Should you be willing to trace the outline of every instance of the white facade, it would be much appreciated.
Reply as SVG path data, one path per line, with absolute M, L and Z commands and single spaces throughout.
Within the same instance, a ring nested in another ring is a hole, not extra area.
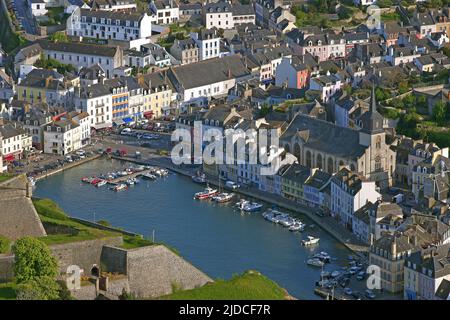
M 90 127 L 97 129 L 105 127 L 111 127 L 113 118 L 112 111 L 112 94 L 109 92 L 94 97 L 84 96 L 81 97 L 77 96 L 75 98 L 75 107 L 77 110 L 86 112 L 90 115 L 88 121 Z M 98 84 L 95 86 L 100 86 L 103 84 Z
M 67 34 L 71 36 L 78 36 L 97 39 L 127 41 L 147 39 L 151 38 L 152 28 L 151 17 L 145 13 L 141 16 L 135 13 L 108 12 L 102 11 L 93 11 L 82 9 L 76 9 L 67 20 Z
M 48 12 L 44 1 L 40 2 L 35 1 L 37 2 L 32 1 L 31 4 L 31 11 L 33 16 L 43 16 Z
M 82 147 L 81 140 L 81 134 L 82 130 L 79 125 L 64 128 L 64 127 L 57 125 L 48 125 L 44 131 L 44 153 L 53 154 L 65 155 L 71 152 L 74 152 Z
M 169 24 L 174 23 L 178 21 L 180 16 L 179 8 L 175 1 L 168 0 L 170 1 L 156 1 L 158 2 L 152 1 L 149 5 L 150 10 L 155 14 L 151 17 L 153 23 L 159 25 Z
M 200 38 L 198 34 L 199 33 L 191 33 L 191 36 L 194 40 L 199 48 L 199 61 L 214 58 L 219 57 L 220 53 L 220 39 L 221 38 L 216 35 L 211 35 L 211 37 L 206 37 Z
M 381 199 L 381 195 L 377 191 L 375 182 L 367 181 L 362 181 L 360 189 L 356 192 L 345 184 L 341 185 L 332 180 L 331 185 L 331 211 L 334 216 L 338 216 L 344 224 L 352 225 L 354 213 L 368 202 L 374 203 L 379 199 Z
M 323 102 L 327 102 L 336 92 L 340 90 L 342 85 L 341 80 L 334 76 L 322 76 L 315 78 L 310 79 L 310 85 L 309 90 L 316 90 L 320 92 L 320 97 Z

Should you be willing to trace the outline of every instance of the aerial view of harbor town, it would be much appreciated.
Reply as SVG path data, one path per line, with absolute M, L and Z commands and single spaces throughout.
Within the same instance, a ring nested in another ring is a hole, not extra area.
M 269 304 L 238 305 L 241 300 L 289 300 L 286 305 L 307 300 L 439 300 L 450 300 L 450 1 L 444 0 L 0 0 L 0 300 L 137 300 L 155 303 L 162 300 L 206 300 L 237 301 L 226 310 L 173 305 L 178 315 L 269 316 L 275 312 Z

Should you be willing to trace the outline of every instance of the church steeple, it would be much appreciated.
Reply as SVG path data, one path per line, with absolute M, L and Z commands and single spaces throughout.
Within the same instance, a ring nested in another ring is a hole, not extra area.
M 376 85 L 372 84 L 372 91 L 370 101 L 369 110 L 362 115 L 360 119 L 361 121 L 361 131 L 371 134 L 379 133 L 383 131 L 383 123 L 384 119 L 382 115 L 377 111 L 377 105 L 375 91 L 375 86 Z

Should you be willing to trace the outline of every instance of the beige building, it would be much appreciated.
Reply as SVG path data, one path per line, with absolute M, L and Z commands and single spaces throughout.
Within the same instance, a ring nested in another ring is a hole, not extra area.
M 144 88 L 143 91 L 143 99 L 144 103 L 143 114 L 146 117 L 151 117 L 158 118 L 170 111 L 173 91 L 165 72 L 157 72 L 150 74 L 138 77 L 138 82 L 140 86 Z
M 173 57 L 180 61 L 182 65 L 191 63 L 198 62 L 199 58 L 199 49 L 193 38 L 182 40 L 175 40 L 174 44 L 170 47 L 170 52 Z

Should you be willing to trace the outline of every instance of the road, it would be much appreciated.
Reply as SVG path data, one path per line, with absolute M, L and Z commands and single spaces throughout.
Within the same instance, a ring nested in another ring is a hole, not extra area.
M 31 13 L 31 11 L 28 6 L 27 0 L 12 0 L 12 1 L 15 6 L 15 12 L 18 20 L 22 22 L 22 24 L 23 28 L 26 33 L 31 34 L 37 35 L 38 33 L 37 23 L 35 18 Z

